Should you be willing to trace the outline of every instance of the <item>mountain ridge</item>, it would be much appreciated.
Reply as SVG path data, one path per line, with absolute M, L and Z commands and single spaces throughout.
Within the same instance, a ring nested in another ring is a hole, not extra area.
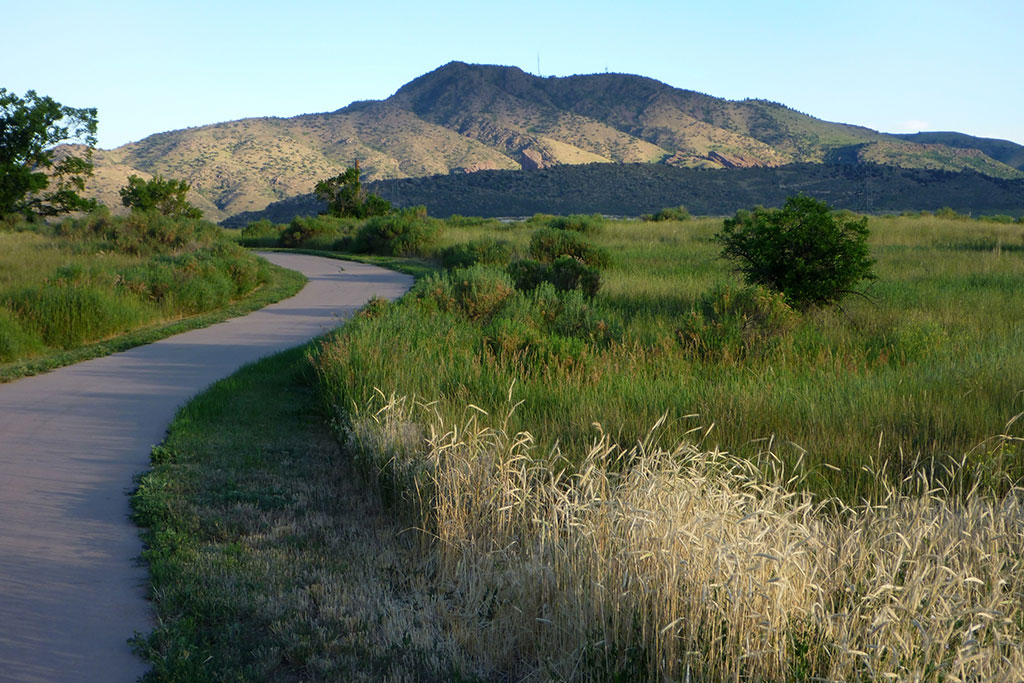
M 114 149 L 97 151 L 96 176 L 86 191 L 104 200 L 117 197 L 114 183 L 133 173 L 145 177 L 158 173 L 190 182 L 197 204 L 214 220 L 267 207 L 269 203 L 310 192 L 318 180 L 338 174 L 358 159 L 368 181 L 486 170 L 538 170 L 554 166 L 599 163 L 649 163 L 692 168 L 744 168 L 805 163 L 871 163 L 950 171 L 970 170 L 1000 178 L 1024 178 L 1024 148 L 954 133 L 938 139 L 890 135 L 852 124 L 826 122 L 768 100 L 726 100 L 633 74 L 596 74 L 540 78 L 513 67 L 451 62 L 408 82 L 387 99 L 357 101 L 332 112 L 305 114 L 289 118 L 257 117 L 159 133 Z M 985 153 L 985 148 L 1010 162 L 1021 162 L 1012 166 Z

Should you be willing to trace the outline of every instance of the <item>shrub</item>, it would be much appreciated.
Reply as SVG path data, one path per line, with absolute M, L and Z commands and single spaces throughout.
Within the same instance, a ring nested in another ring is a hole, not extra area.
M 995 215 L 983 215 L 978 217 L 978 221 L 1006 224 L 1012 224 L 1015 220 L 1013 216 L 1002 214 L 997 214 Z
M 583 214 L 575 214 L 567 216 L 555 216 L 550 218 L 548 222 L 548 226 L 555 229 L 586 233 L 595 233 L 600 231 L 604 227 L 605 219 L 601 214 L 581 215 Z
M 742 358 L 755 353 L 762 353 L 770 348 L 775 340 L 789 330 L 795 324 L 796 314 L 786 303 L 782 295 L 760 286 L 741 288 L 721 287 L 700 298 L 678 332 L 679 341 L 701 358 Z
M 566 255 L 555 260 L 551 267 L 550 274 L 550 280 L 559 291 L 581 290 L 588 297 L 594 297 L 600 287 L 601 279 L 599 270 L 595 267 L 589 266 L 574 257 Z
M 442 249 L 439 253 L 440 261 L 445 268 L 451 269 L 470 266 L 479 263 L 494 265 L 504 265 L 508 263 L 512 255 L 512 247 L 508 242 L 486 238 L 479 240 L 457 244 Z
M 281 245 L 283 227 L 275 224 L 265 218 L 251 223 L 241 230 L 240 235 L 239 243 L 247 247 L 269 247 Z
M 872 270 L 874 260 L 869 256 L 867 218 L 856 220 L 836 216 L 826 203 L 802 195 L 789 198 L 782 209 L 755 208 L 753 212 L 739 211 L 734 218 L 726 220 L 722 230 L 713 238 L 724 246 L 720 257 L 734 262 L 736 270 L 742 274 L 748 284 L 760 284 L 782 293 L 789 304 L 797 308 L 831 304 L 844 297 L 858 281 L 876 278 Z
M 565 255 L 557 258 L 553 264 L 546 264 L 530 259 L 519 260 L 509 264 L 507 271 L 517 289 L 526 292 L 531 291 L 544 283 L 549 283 L 559 291 L 581 290 L 588 298 L 595 296 L 601 285 L 600 271 L 595 267 L 589 266 L 573 256 Z
M 531 291 L 544 282 L 549 282 L 550 266 L 532 259 L 522 259 L 509 264 L 507 270 L 518 291 Z
M 432 273 L 419 280 L 413 288 L 412 294 L 427 311 L 456 312 L 464 315 L 471 320 L 489 319 L 506 305 L 515 295 L 515 289 L 511 280 L 506 272 L 492 266 L 478 264 L 467 268 L 457 269 L 448 273 Z
M 645 221 L 652 221 L 656 222 L 669 221 L 687 221 L 691 219 L 691 214 L 683 205 L 675 207 L 667 207 L 660 210 L 652 215 L 645 215 L 640 218 Z
M 441 231 L 441 223 L 427 216 L 425 206 L 404 209 L 397 213 L 370 218 L 358 231 L 353 246 L 356 251 L 387 255 L 402 256 L 427 255 L 436 243 Z
M 456 302 L 470 320 L 488 319 L 503 307 L 510 297 L 514 296 L 515 289 L 507 273 L 491 266 L 477 265 L 453 271 L 450 276 Z
M 357 224 L 353 221 L 326 215 L 321 215 L 313 217 L 295 217 L 281 233 L 280 238 L 281 246 L 295 248 L 304 246 L 309 247 L 332 248 L 339 239 L 351 234 Z
M 590 245 L 573 232 L 548 228 L 542 228 L 535 231 L 532 236 L 529 248 L 529 253 L 532 258 L 545 263 L 552 263 L 561 256 L 571 256 L 591 266 L 599 268 L 607 267 L 610 261 L 608 254 L 604 250 Z

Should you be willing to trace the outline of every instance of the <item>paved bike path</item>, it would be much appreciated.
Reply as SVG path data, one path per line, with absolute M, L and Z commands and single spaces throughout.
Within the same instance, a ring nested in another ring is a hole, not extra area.
M 150 447 L 160 442 L 178 407 L 205 387 L 247 363 L 300 344 L 336 326 L 373 295 L 396 299 L 411 286 L 412 277 L 373 266 L 304 255 L 265 254 L 272 262 L 304 273 L 311 281 L 298 295 L 242 317 L 122 352 L 0 386 L 0 681 L 133 681 L 149 667 L 131 652 L 127 640 L 135 632 L 151 631 L 152 616 L 143 592 L 148 575 L 134 560 L 142 551 L 137 528 L 129 521 L 129 497 L 134 475 L 147 469 Z

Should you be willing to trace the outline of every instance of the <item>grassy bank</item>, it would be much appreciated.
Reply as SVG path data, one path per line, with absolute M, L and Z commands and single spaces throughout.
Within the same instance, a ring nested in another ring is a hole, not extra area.
M 138 214 L 125 218 L 101 213 L 52 225 L 11 220 L 0 231 L 0 382 L 132 347 L 253 310 L 297 292 L 304 282 L 302 276 L 274 267 L 226 240 L 216 227 L 205 222 Z
M 179 411 L 164 443 L 153 451 L 153 469 L 141 478 L 133 503 L 138 524 L 148 528 L 144 536 L 158 626 L 152 634 L 137 637 L 135 646 L 154 666 L 149 681 L 298 681 L 460 680 L 452 639 L 436 630 L 436 615 L 446 609 L 444 598 L 432 593 L 431 568 L 416 551 L 417 539 L 384 513 L 323 422 L 304 350 L 296 349 L 249 366 L 214 385 Z

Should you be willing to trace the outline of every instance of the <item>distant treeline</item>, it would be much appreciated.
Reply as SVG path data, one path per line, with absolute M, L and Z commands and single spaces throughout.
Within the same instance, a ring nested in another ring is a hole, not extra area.
M 432 216 L 444 217 L 454 214 L 490 217 L 505 216 L 527 216 L 537 213 L 565 214 L 598 212 L 608 215 L 635 216 L 654 212 L 663 207 L 683 205 L 696 215 L 727 215 L 756 205 L 781 206 L 788 197 L 800 193 L 828 202 L 836 208 L 868 213 L 887 213 L 928 210 L 949 207 L 962 214 L 976 215 L 987 214 L 1024 215 L 1024 179 L 1000 179 L 971 172 L 954 172 L 865 164 L 795 164 L 780 167 L 712 170 L 681 168 L 650 164 L 599 164 L 558 166 L 535 171 L 491 171 L 378 181 L 366 187 L 399 207 L 425 205 Z M 315 215 L 325 208 L 310 194 L 271 204 L 264 211 L 239 214 L 222 222 L 227 227 L 241 227 L 262 217 L 280 223 L 299 215 Z

